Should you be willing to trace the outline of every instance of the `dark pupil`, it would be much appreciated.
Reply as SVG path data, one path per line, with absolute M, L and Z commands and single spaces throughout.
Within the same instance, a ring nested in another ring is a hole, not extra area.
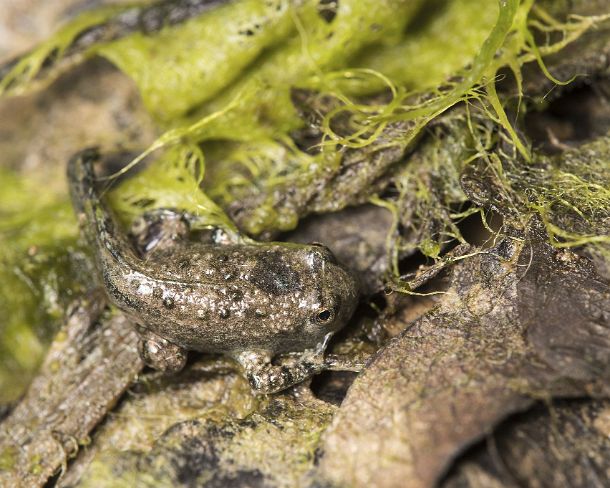
M 324 310 L 318 314 L 318 318 L 319 320 L 324 322 L 330 319 L 331 315 L 331 312 L 328 310 Z

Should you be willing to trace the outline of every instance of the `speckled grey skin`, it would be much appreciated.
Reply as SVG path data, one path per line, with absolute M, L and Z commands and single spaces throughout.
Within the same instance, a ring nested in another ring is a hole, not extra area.
M 323 353 L 331 336 L 348 321 L 357 303 L 358 291 L 355 278 L 336 262 L 331 252 L 323 246 L 282 243 L 253 243 L 207 244 L 189 239 L 188 217 L 164 209 L 156 218 L 170 222 L 171 233 L 139 253 L 122 232 L 101 199 L 95 185 L 94 163 L 101 158 L 96 150 L 84 150 L 69 161 L 68 172 L 71 196 L 83 231 L 94 250 L 97 270 L 109 299 L 137 325 L 142 339 L 141 354 L 148 364 L 160 370 L 179 370 L 185 363 L 187 350 L 226 354 L 239 361 L 255 392 L 268 393 L 279 391 L 304 380 L 327 367 Z M 279 365 L 272 365 L 273 358 L 281 353 L 287 359 Z

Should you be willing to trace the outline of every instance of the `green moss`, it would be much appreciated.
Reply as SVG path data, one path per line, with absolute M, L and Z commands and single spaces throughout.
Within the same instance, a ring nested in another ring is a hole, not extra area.
M 16 399 L 21 393 L 39 364 L 45 349 L 61 320 L 72 295 L 80 289 L 77 277 L 82 265 L 76 245 L 77 228 L 71 207 L 60 189 L 50 185 L 42 189 L 31 179 L 0 168 L 0 318 L 0 404 Z M 32 197 L 37 194 L 37 201 L 33 204 Z
M 11 470 L 13 466 L 14 466 L 18 456 L 18 452 L 17 447 L 6 447 L 0 454 L 0 470 Z
M 553 157 L 540 156 L 536 158 L 535 164 L 527 166 L 505 163 L 507 178 L 513 190 L 522 200 L 527 207 L 541 217 L 546 227 L 551 244 L 557 247 L 573 247 L 590 245 L 594 247 L 610 260 L 610 134 L 591 142 L 580 148 L 567 151 L 559 156 Z

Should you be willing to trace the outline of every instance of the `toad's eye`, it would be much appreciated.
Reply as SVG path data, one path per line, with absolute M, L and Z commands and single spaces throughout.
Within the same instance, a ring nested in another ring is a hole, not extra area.
M 332 310 L 328 309 L 322 309 L 316 314 L 315 319 L 317 323 L 324 324 L 328 323 L 334 318 L 334 314 Z

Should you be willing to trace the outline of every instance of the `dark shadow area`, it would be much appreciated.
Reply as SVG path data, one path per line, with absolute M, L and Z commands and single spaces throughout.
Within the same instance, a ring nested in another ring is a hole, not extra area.
M 349 388 L 357 376 L 357 373 L 340 371 L 326 371 L 314 377 L 310 387 L 314 395 L 319 399 L 337 406 L 340 406 L 347 393 Z
M 446 488 L 464 488 L 481 486 L 484 482 L 491 486 L 535 486 L 544 487 L 567 486 L 608 486 L 608 474 L 605 466 L 610 447 L 610 441 L 600 428 L 607 402 L 582 399 L 569 400 L 559 400 L 549 404 L 539 403 L 528 411 L 511 416 L 499 425 L 494 432 L 475 444 L 458 457 L 438 486 Z
M 564 89 L 562 95 L 551 102 L 542 111 L 532 111 L 526 115 L 524 123 L 526 134 L 531 141 L 534 148 L 543 152 L 550 154 L 558 153 L 570 148 L 575 147 L 607 134 L 610 129 L 610 80 L 586 80 Z

